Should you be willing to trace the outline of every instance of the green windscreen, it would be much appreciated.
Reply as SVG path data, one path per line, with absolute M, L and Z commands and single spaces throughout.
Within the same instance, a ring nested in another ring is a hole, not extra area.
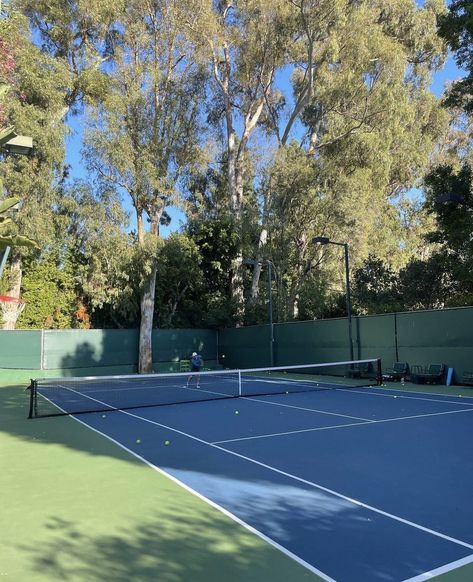
M 269 326 L 250 326 L 252 327 L 226 329 L 220 330 L 218 341 L 219 361 L 224 367 L 231 368 L 242 368 L 266 366 L 270 365 L 270 330 Z
M 62 369 L 116 366 L 137 365 L 138 330 L 103 330 L 48 330 L 44 332 L 44 346 L 43 369 Z
M 444 364 L 448 367 L 454 368 L 456 377 L 460 379 L 462 372 L 473 372 L 473 308 L 459 308 L 446 310 L 415 312 L 397 314 L 397 331 L 399 355 L 399 360 L 407 362 L 411 365 Z
M 23 369 L 41 369 L 41 338 L 42 332 L 39 330 L 0 330 L 0 368 Z
M 275 325 L 276 355 L 276 362 L 281 365 L 303 364 L 312 362 L 317 363 L 346 360 L 350 359 L 348 335 L 348 324 L 347 319 L 339 319 L 310 321 L 279 324 Z
M 217 360 L 217 332 L 213 330 L 197 329 L 158 329 L 153 331 L 152 341 L 153 347 L 153 362 L 174 362 L 184 359 L 189 359 L 194 351 L 198 352 L 202 356 L 204 363 L 213 360 Z
M 139 336 L 138 330 L 52 330 L 44 332 L 44 343 L 43 370 L 60 369 L 64 370 L 80 368 L 89 369 L 95 367 L 120 367 L 136 368 L 138 362 Z M 153 350 L 153 363 L 175 362 L 189 358 L 193 351 L 201 353 L 205 361 L 217 360 L 217 335 L 215 331 L 209 330 L 169 330 L 153 330 L 152 340 Z
M 355 353 L 355 357 L 360 358 L 365 358 L 380 357 L 384 363 L 389 367 L 396 361 L 396 325 L 395 314 L 388 314 L 384 315 L 379 315 L 360 317 L 354 318 L 354 340 L 359 353 Z

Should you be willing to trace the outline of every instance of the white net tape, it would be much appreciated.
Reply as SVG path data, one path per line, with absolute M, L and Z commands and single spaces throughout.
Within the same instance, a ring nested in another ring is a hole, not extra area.
M 25 307 L 26 303 L 21 301 L 18 302 L 14 301 L 0 301 L 0 305 L 2 313 L 2 317 L 3 323 L 6 329 L 11 329 L 14 325 Z

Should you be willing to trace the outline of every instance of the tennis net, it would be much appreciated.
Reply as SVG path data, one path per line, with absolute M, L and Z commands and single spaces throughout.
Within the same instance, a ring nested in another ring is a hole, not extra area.
M 229 398 L 257 396 L 379 385 L 381 381 L 381 360 L 370 359 L 321 364 L 229 370 L 139 375 L 72 377 L 32 379 L 30 386 L 30 418 L 92 412 L 101 412 Z

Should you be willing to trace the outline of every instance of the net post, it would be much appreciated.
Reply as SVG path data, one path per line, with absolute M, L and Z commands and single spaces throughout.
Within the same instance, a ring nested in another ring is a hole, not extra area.
M 242 397 L 242 389 L 241 374 L 241 370 L 238 370 L 238 396 Z
M 31 379 L 29 388 L 30 392 L 30 403 L 28 419 L 32 419 L 36 411 L 36 407 L 35 403 L 36 399 L 36 382 L 32 379 Z
M 378 385 L 382 385 L 382 367 L 381 358 L 377 358 L 376 362 L 377 376 L 377 381 Z

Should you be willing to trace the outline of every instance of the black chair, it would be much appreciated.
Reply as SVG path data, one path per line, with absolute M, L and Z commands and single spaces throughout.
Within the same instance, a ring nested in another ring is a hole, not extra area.
M 461 383 L 462 385 L 473 386 L 473 372 L 465 372 L 462 374 Z
M 410 379 L 413 383 L 424 384 L 441 384 L 444 382 L 445 370 L 445 364 L 430 364 L 427 368 L 423 368 L 420 366 L 413 366 L 412 371 L 410 375 Z
M 386 369 L 384 375 L 387 380 L 401 380 L 402 378 L 406 378 L 409 374 L 409 367 L 408 363 L 402 362 L 395 362 L 391 368 Z

